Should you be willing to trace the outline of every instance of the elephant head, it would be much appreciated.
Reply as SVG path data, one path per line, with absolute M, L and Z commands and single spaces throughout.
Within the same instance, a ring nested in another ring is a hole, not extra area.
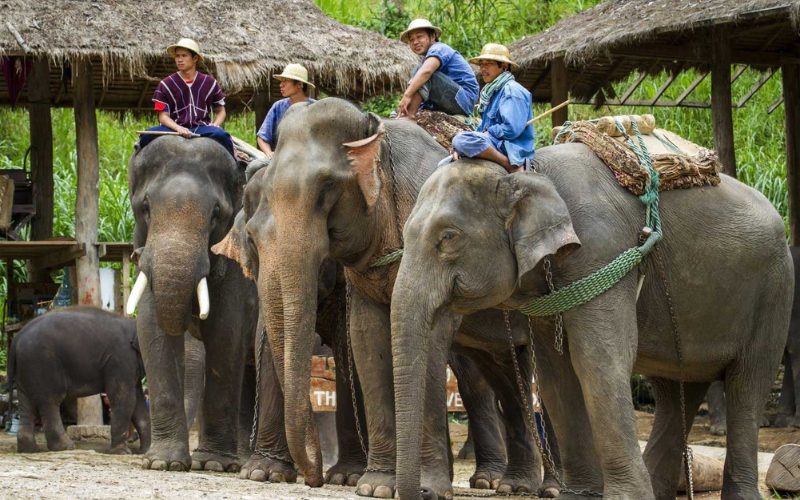
M 384 126 L 375 115 L 364 113 L 351 104 L 339 99 L 324 99 L 315 103 L 292 105 L 281 123 L 279 141 L 271 165 L 255 174 L 248 183 L 245 192 L 244 212 L 245 224 L 224 246 L 225 255 L 233 256 L 256 281 L 263 315 L 284 396 L 286 433 L 290 453 L 305 477 L 306 483 L 317 486 L 322 484 L 321 462 L 309 402 L 310 364 L 314 342 L 320 290 L 326 288 L 320 281 L 320 276 L 332 274 L 324 269 L 328 258 L 347 264 L 356 264 L 367 257 L 375 244 L 376 217 L 384 209 L 380 196 L 383 179 L 377 168 L 383 147 Z
M 392 296 L 391 323 L 397 435 L 397 488 L 401 498 L 414 498 L 419 490 L 419 452 L 427 366 L 430 353 L 448 343 L 459 316 L 499 305 L 510 297 L 521 280 L 526 278 L 545 256 L 559 253 L 579 245 L 566 205 L 548 178 L 536 173 L 508 174 L 499 166 L 483 161 L 463 160 L 437 170 L 424 185 L 404 229 L 405 248 Z
M 194 302 L 201 320 L 209 314 L 207 278 L 212 270 L 212 260 L 209 250 L 210 245 L 222 239 L 228 230 L 241 203 L 241 179 L 233 158 L 225 149 L 213 140 L 205 138 L 188 139 L 167 136 L 159 138 L 135 154 L 129 162 L 129 190 L 136 226 L 134 238 L 140 273 L 132 291 L 128 306 L 130 312 L 148 289 L 152 293 L 156 320 L 159 328 L 169 335 L 182 335 L 190 325 Z

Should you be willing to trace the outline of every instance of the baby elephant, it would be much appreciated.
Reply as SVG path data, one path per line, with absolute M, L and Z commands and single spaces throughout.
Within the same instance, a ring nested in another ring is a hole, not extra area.
M 132 453 L 126 443 L 131 421 L 140 435 L 140 452 L 145 452 L 150 447 L 150 421 L 141 383 L 144 371 L 136 333 L 136 321 L 89 306 L 79 306 L 55 310 L 32 320 L 13 338 L 8 361 L 8 390 L 17 385 L 20 408 L 20 426 L 17 438 L 17 451 L 26 453 L 38 451 L 34 436 L 35 415 L 41 416 L 49 451 L 57 451 L 74 448 L 74 444 L 66 435 L 60 414 L 60 405 L 66 396 L 85 397 L 104 392 L 108 395 L 111 408 L 111 453 L 124 454 Z

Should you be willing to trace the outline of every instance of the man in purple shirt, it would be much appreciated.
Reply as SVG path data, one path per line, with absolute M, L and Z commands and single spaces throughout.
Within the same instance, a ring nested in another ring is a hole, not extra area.
M 203 59 L 199 46 L 195 41 L 185 38 L 167 48 L 168 54 L 174 58 L 178 71 L 163 79 L 156 88 L 153 96 L 154 108 L 158 113 L 160 126 L 149 128 L 148 131 L 176 132 L 186 138 L 202 136 L 211 138 L 222 144 L 233 156 L 233 144 L 230 136 L 221 126 L 226 117 L 224 95 L 216 80 L 210 75 L 197 71 L 197 66 Z M 139 141 L 139 147 L 143 148 L 158 136 L 144 134 Z M 213 111 L 214 120 L 210 121 Z

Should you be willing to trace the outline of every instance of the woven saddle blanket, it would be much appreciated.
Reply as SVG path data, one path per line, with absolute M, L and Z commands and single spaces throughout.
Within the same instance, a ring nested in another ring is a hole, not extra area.
M 655 120 L 653 115 L 605 117 L 596 120 L 571 122 L 553 129 L 554 143 L 580 142 L 586 144 L 608 167 L 621 185 L 637 196 L 643 194 L 650 180 L 650 174 L 630 146 L 629 140 L 638 146 L 640 138 L 644 143 L 653 165 L 659 176 L 659 191 L 690 188 L 697 186 L 717 186 L 720 181 L 721 164 L 716 152 L 701 147 L 667 130 L 655 128 Z M 632 121 L 636 124 L 639 133 L 633 128 Z M 618 121 L 624 130 L 619 130 Z
M 452 144 L 452 139 L 457 133 L 465 131 L 471 131 L 472 129 L 466 122 L 466 117 L 449 115 L 442 112 L 426 110 L 420 110 L 417 113 L 416 123 L 421 127 L 438 142 L 441 146 L 450 151 Z

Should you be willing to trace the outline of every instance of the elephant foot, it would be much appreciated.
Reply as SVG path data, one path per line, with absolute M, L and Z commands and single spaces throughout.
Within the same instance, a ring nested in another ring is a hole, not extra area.
M 344 486 L 356 486 L 365 469 L 365 463 L 362 461 L 357 461 L 339 460 L 337 463 L 328 469 L 325 475 L 325 483 L 330 484 Z
M 229 453 L 203 449 L 197 449 L 192 453 L 191 460 L 191 470 L 201 470 L 217 472 L 239 472 L 241 467 L 240 459 L 237 455 Z
M 772 427 L 783 428 L 788 427 L 792 425 L 793 415 L 787 414 L 777 414 L 774 419 L 772 423 Z
M 239 473 L 239 478 L 262 482 L 280 483 L 284 482 L 289 483 L 295 483 L 297 480 L 297 471 L 292 462 L 266 456 L 264 452 L 254 452 L 241 469 Z
M 34 438 L 22 438 L 17 440 L 17 453 L 36 453 L 40 451 L 36 443 Z
M 120 444 L 113 446 L 108 450 L 108 454 L 123 455 L 129 455 L 133 453 L 126 443 L 122 443 L 124 444 Z
M 497 489 L 503 476 L 505 471 L 496 469 L 478 466 L 474 474 L 469 478 L 470 488 L 477 489 Z
M 545 477 L 544 481 L 539 489 L 538 496 L 541 498 L 556 498 L 560 496 L 561 487 L 554 477 Z
M 496 490 L 498 494 L 508 495 L 509 494 L 531 494 L 539 491 L 540 484 L 538 480 L 534 480 L 529 474 L 516 474 L 507 472 L 500 481 Z
M 759 427 L 770 427 L 770 423 L 769 418 L 765 415 L 762 414 L 759 419 Z
M 712 435 L 718 436 L 722 436 L 726 435 L 726 422 L 711 424 L 709 430 Z
M 142 469 L 158 470 L 181 471 L 190 471 L 192 460 L 188 452 L 188 446 L 184 443 L 164 443 L 162 442 L 153 444 L 148 452 L 143 456 L 142 465 Z
M 436 467 L 426 466 L 423 463 L 423 470 L 421 477 L 422 497 L 425 499 L 429 498 L 434 499 L 442 499 L 449 500 L 453 498 L 453 489 L 449 471 L 449 466 L 439 467 L 437 472 Z
M 48 442 L 47 447 L 49 451 L 58 452 L 56 451 L 74 450 L 75 446 L 74 442 L 70 439 L 65 436 L 63 438 L 53 442 Z
M 395 474 L 392 472 L 385 472 L 366 470 L 363 475 L 358 481 L 356 492 L 359 496 L 382 498 L 393 498 L 395 493 Z
M 459 451 L 456 459 L 467 460 L 474 460 L 476 459 L 474 447 L 472 440 L 467 440 Z

